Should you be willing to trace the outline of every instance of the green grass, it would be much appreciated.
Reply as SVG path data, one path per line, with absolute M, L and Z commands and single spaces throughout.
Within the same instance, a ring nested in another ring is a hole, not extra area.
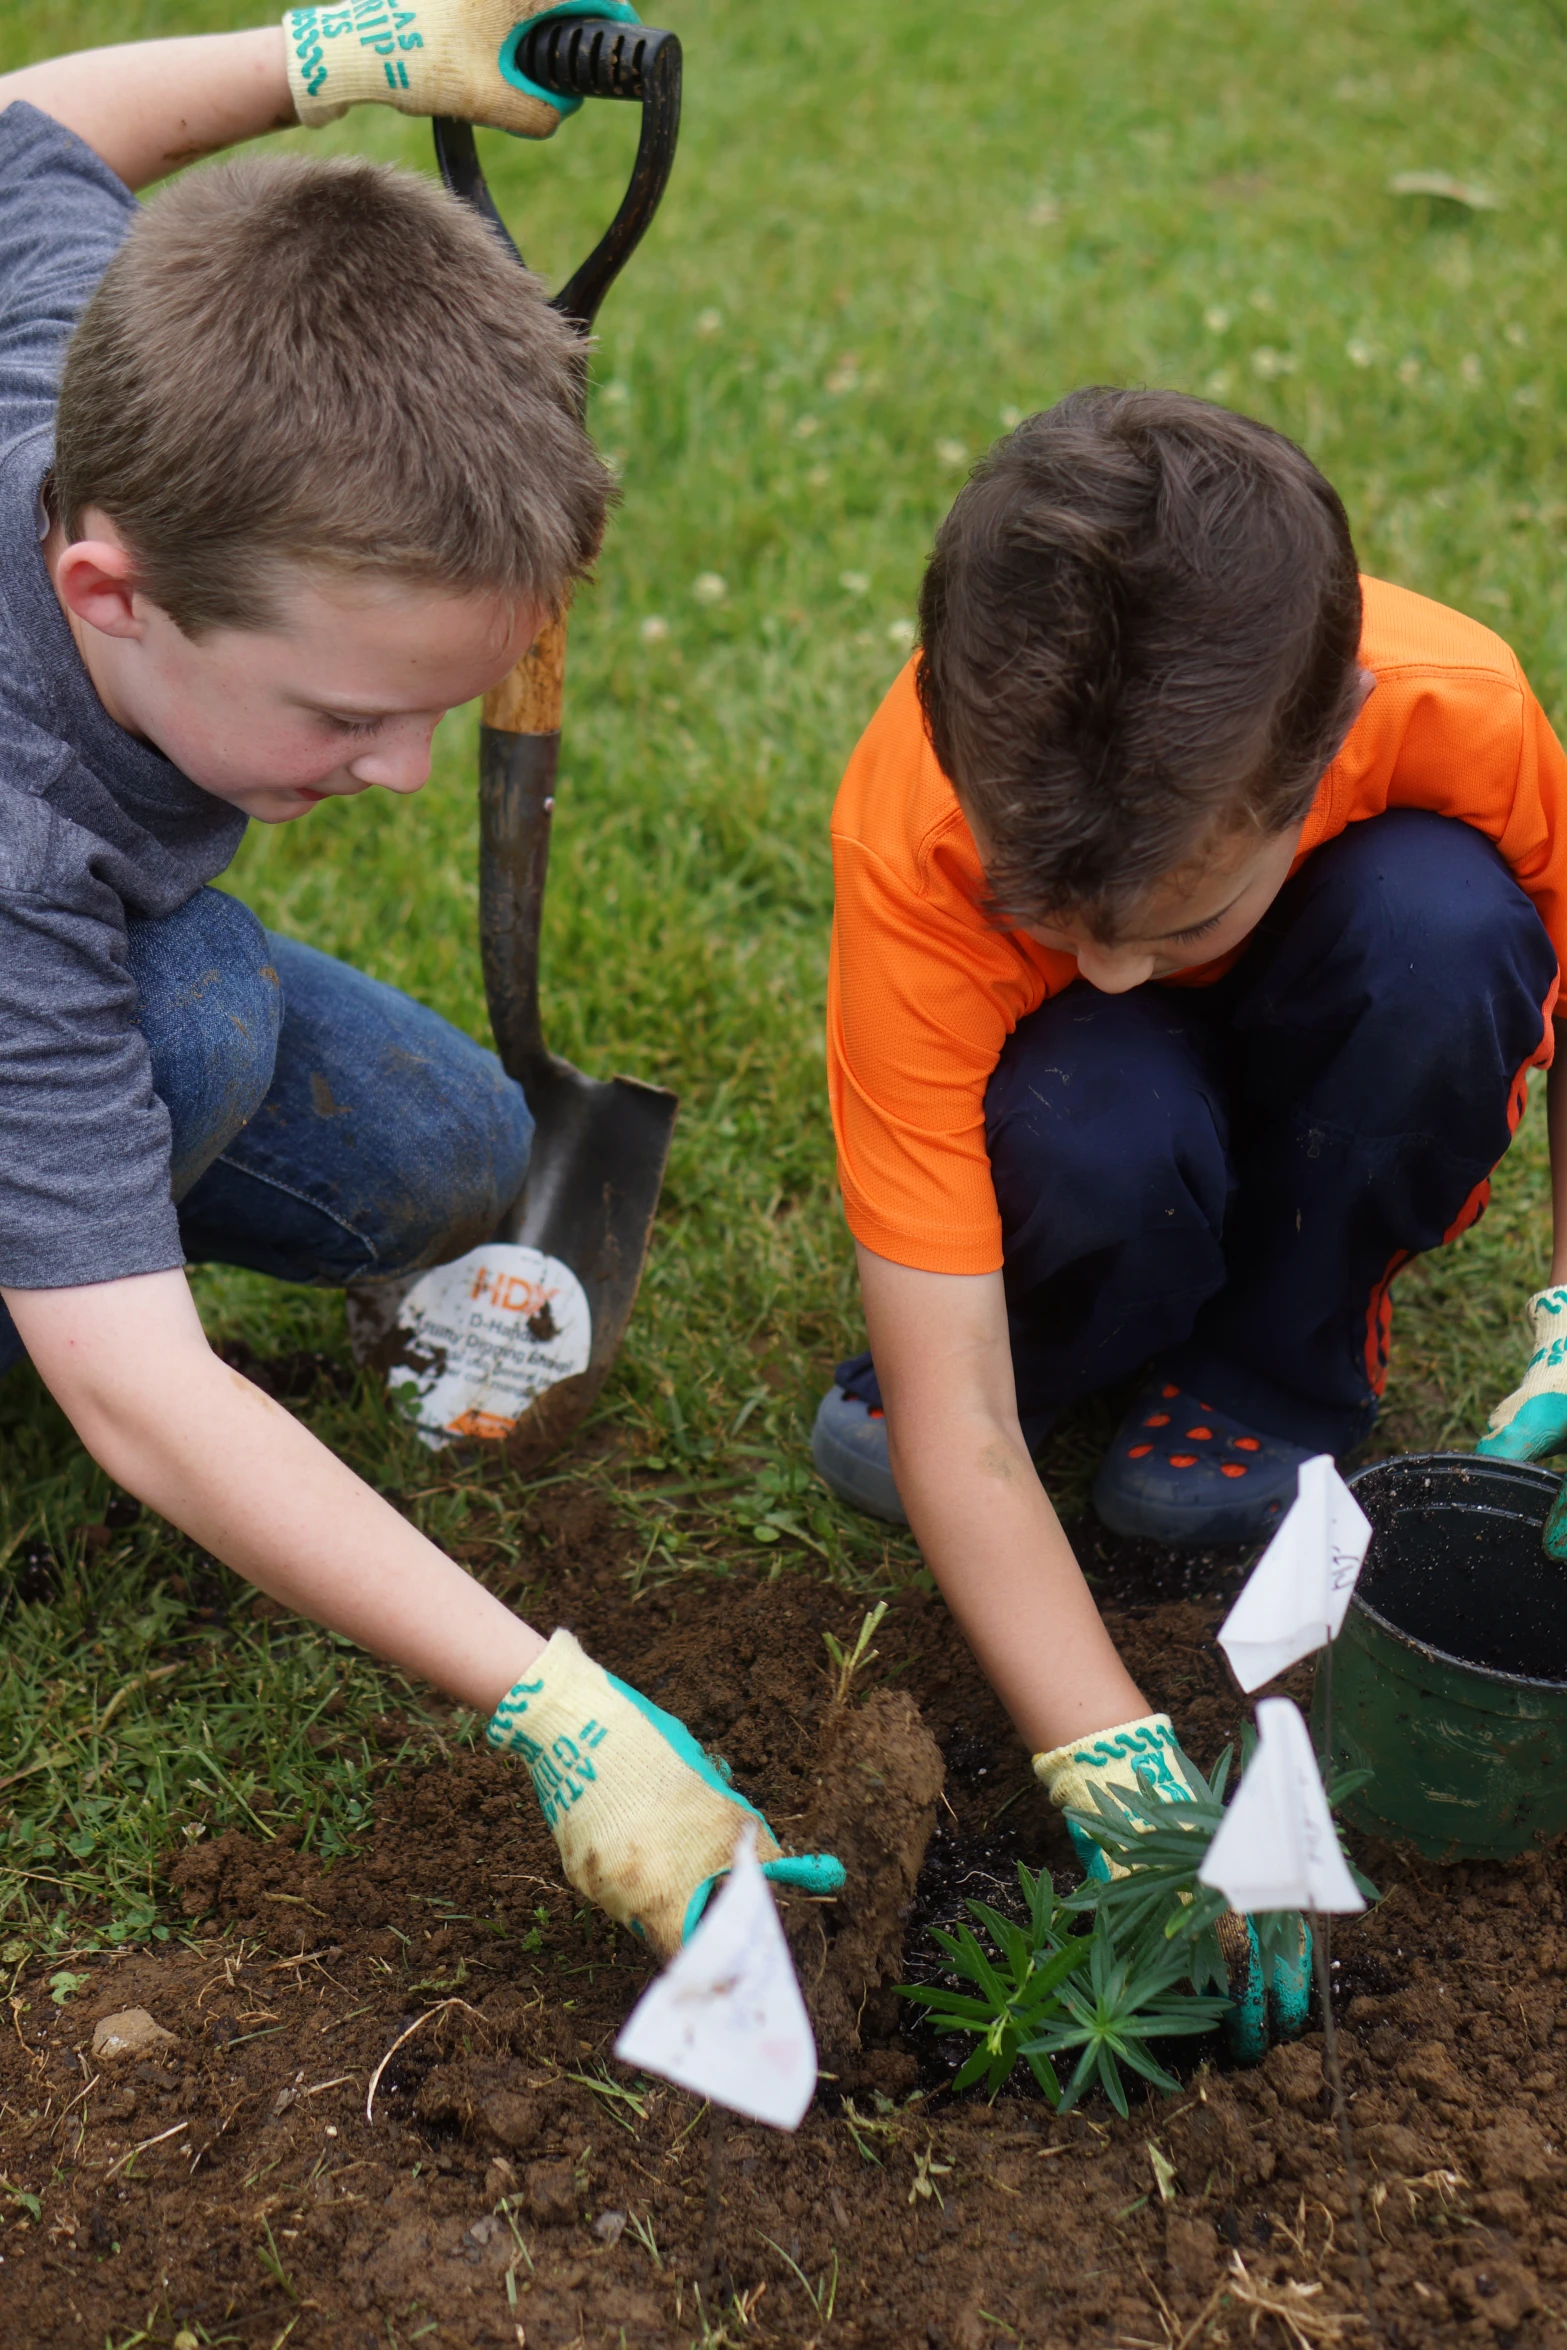
M 660 221 L 604 312 L 592 419 L 626 492 L 597 583 L 573 614 L 566 750 L 545 947 L 551 1038 L 584 1065 L 672 1082 L 684 1101 L 643 1300 L 600 1417 L 613 1448 L 568 1471 L 613 1486 L 644 1577 L 700 1570 L 759 1540 L 867 1586 L 910 1560 L 813 1496 L 800 1464 L 814 1396 L 858 1329 L 823 1095 L 822 998 L 831 892 L 824 823 L 843 760 L 898 664 L 929 535 L 968 463 L 1012 417 L 1085 380 L 1167 382 L 1245 406 L 1302 439 L 1345 494 L 1366 567 L 1472 611 L 1510 636 L 1551 712 L 1567 720 L 1566 474 L 1556 421 L 1567 401 L 1561 111 L 1567 24 L 1548 0 L 1261 0 L 985 5 L 668 0 L 664 15 L 686 41 L 688 106 L 680 160 Z M 330 1664 L 355 1724 L 391 1703 L 383 1675 L 317 1642 L 248 1627 L 121 1704 L 114 1770 L 87 1790 L 73 1755 L 0 1792 L 62 1885 L 12 1884 L 12 1922 L 104 1892 L 121 1923 L 144 1921 L 162 1840 L 246 1815 L 236 1799 L 194 1785 L 207 1727 L 229 1777 L 341 1839 L 363 1797 L 285 1729 Z M 344 806 L 248 841 L 232 880 L 263 915 L 486 1031 L 475 940 L 474 718 L 443 728 L 434 780 L 419 803 Z M 0 1540 L 46 1532 L 66 1563 L 62 1604 L 11 1610 L 0 1776 L 56 1749 L 138 1671 L 198 1636 L 160 1618 L 162 1579 L 183 1547 L 149 1526 L 83 1554 L 104 1488 L 27 1374 L 0 1395 Z M 1456 1251 L 1403 1277 L 1385 1436 L 1399 1446 L 1469 1440 L 1522 1361 L 1518 1303 L 1545 1270 L 1543 1122 L 1534 1114 L 1506 1166 L 1491 1216 Z M 531 258 L 557 282 L 588 248 L 617 200 L 635 133 L 631 109 L 596 108 L 544 149 L 488 139 L 491 183 Z M 363 1388 L 306 1416 L 437 1535 L 509 1565 L 522 1495 L 503 1479 L 432 1467 Z M 0 63 L 136 34 L 216 28 L 230 16 L 204 0 L 14 0 L 0 27 Z M 197 1285 L 211 1326 L 256 1348 L 343 1347 L 336 1300 L 208 1274 Z M 368 109 L 324 136 L 427 165 L 426 130 Z M 1495 193 L 1496 211 L 1388 193 L 1392 174 L 1435 167 Z M 655 1506 L 628 1464 L 651 1451 L 710 1492 Z M 1081 1433 L 1054 1448 L 1064 1498 L 1079 1496 L 1089 1453 Z M 110 1818 L 84 1812 L 110 1784 L 129 1800 Z

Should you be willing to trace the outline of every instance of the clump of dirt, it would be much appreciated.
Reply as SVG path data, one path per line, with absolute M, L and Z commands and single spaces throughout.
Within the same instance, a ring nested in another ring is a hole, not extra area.
M 907 1692 L 881 1690 L 858 1709 L 842 1707 L 830 1712 L 821 1737 L 814 1795 L 800 1832 L 803 1847 L 837 1853 L 848 1874 L 843 1895 L 797 1916 L 803 1904 L 791 1904 L 791 1943 L 824 2066 L 841 2072 L 862 2055 L 861 2024 L 869 2011 L 873 2036 L 884 2040 L 897 2032 L 899 2007 L 892 1987 L 901 1980 L 904 1936 L 945 1776 L 941 1751 Z M 908 2076 L 899 2086 L 913 2086 L 914 2062 L 907 2060 Z M 879 2086 L 890 2085 L 885 2064 L 877 2074 Z
M 619 2068 L 612 2040 L 650 1972 L 645 1951 L 574 1899 L 514 1762 L 462 1746 L 389 1782 L 363 1853 L 327 1869 L 289 1840 L 223 1835 L 184 1854 L 173 1870 L 188 1927 L 169 1949 L 22 1972 L 0 2048 L 0 2337 L 11 2350 L 202 2339 L 250 2350 L 441 2350 L 640 2350 L 698 2342 L 904 2350 L 1368 2343 L 1338 2144 L 1315 2033 L 1248 2074 L 1200 2062 L 1181 2097 L 1057 2117 L 1019 2084 L 991 2104 L 948 2094 L 949 2052 L 890 1990 L 932 1971 L 928 1925 L 960 1916 L 963 1899 L 1012 1900 L 1017 1862 L 1075 1876 L 1065 1834 L 938 1599 L 911 1589 L 889 1609 L 864 1698 L 833 1715 L 822 1633 L 851 1644 L 862 1604 L 807 1578 L 674 1585 L 631 1598 L 613 1533 L 591 1510 L 535 1530 L 552 1581 L 526 1604 L 692 1723 L 791 1846 L 834 1845 L 852 1873 L 844 1901 L 788 1908 L 823 2043 L 822 2092 L 793 2137 L 730 2123 L 719 2179 L 714 2290 L 700 2313 L 710 2126 L 693 2098 Z M 1397 2350 L 1567 2350 L 1567 1913 L 1561 1852 L 1443 1870 L 1362 1848 L 1384 1902 L 1334 1930 L 1334 1977 L 1381 2324 Z M 1244 1716 L 1211 1638 L 1233 1587 L 1232 1560 L 1161 1562 L 1085 1544 L 1122 1653 L 1206 1767 Z M 174 2035 L 148 2055 L 94 2060 L 94 2025 L 136 2006 Z

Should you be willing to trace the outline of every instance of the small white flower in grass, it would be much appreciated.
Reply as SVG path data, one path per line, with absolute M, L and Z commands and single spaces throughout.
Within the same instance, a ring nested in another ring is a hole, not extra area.
M 1421 372 L 1421 364 L 1418 357 L 1411 354 L 1402 359 L 1399 363 L 1396 372 L 1399 381 L 1407 386 L 1415 384 L 1419 379 Z
M 1462 381 L 1469 386 L 1478 386 L 1483 379 L 1483 367 L 1479 354 L 1467 353 L 1460 360 L 1459 371 Z
M 1207 397 L 1216 401 L 1223 401 L 1232 389 L 1234 379 L 1233 370 L 1228 367 L 1222 367 L 1211 374 L 1205 382 L 1204 390 Z
M 868 593 L 870 585 L 869 574 L 856 570 L 846 570 L 839 575 L 839 586 L 850 596 L 859 597 Z
M 1258 287 L 1248 295 L 1249 304 L 1260 313 L 1268 314 L 1273 312 L 1276 306 L 1273 295 L 1267 289 Z
M 1028 209 L 1026 216 L 1028 224 L 1041 227 L 1053 225 L 1061 219 L 1061 206 L 1056 199 L 1048 195 L 1042 195 L 1033 202 Z
M 1367 369 L 1372 365 L 1375 355 L 1371 345 L 1362 338 L 1353 335 L 1346 343 L 1345 348 L 1346 355 L 1353 365 L 1361 369 Z
M 639 634 L 642 642 L 649 644 L 659 643 L 667 639 L 670 633 L 668 620 L 656 615 L 649 615 L 642 620 L 639 627 Z
M 913 648 L 917 633 L 917 624 L 910 618 L 899 618 L 889 624 L 886 633 L 888 644 L 906 653 Z
M 1014 404 L 1005 404 L 999 411 L 999 419 L 1004 429 L 1010 431 L 1016 428 L 1023 420 L 1023 411 Z
M 622 408 L 628 405 L 631 397 L 629 387 L 624 381 L 613 379 L 601 385 L 598 395 L 601 403 L 609 407 Z
M 1209 331 L 1218 334 L 1224 333 L 1231 323 L 1232 314 L 1230 310 L 1220 305 L 1211 305 L 1204 311 L 1204 322 Z
M 1294 354 L 1265 345 L 1255 348 L 1251 355 L 1252 372 L 1262 381 L 1272 381 L 1296 371 L 1299 362 Z
M 819 419 L 812 414 L 803 414 L 796 421 L 792 429 L 794 439 L 804 441 L 814 437 L 820 429 Z
M 721 330 L 724 322 L 722 312 L 715 308 L 707 308 L 699 313 L 694 323 L 694 330 L 698 338 L 706 340 L 714 338 Z
M 858 359 L 852 354 L 844 354 L 835 367 L 825 380 L 824 389 L 830 396 L 842 396 L 858 388 L 860 381 Z
M 825 465 L 818 465 L 810 470 L 805 477 L 809 486 L 817 490 L 822 490 L 828 487 L 832 478 L 830 468 Z
M 715 572 L 708 571 L 698 574 L 692 584 L 692 595 L 697 602 L 706 605 L 716 605 L 725 600 L 728 592 L 727 583 L 723 577 Z
M 946 469 L 953 470 L 960 468 L 967 462 L 969 453 L 965 443 L 955 438 L 943 437 L 935 443 L 935 454 L 940 464 Z
M 1517 348 L 1523 348 L 1527 346 L 1529 338 L 1527 328 L 1515 320 L 1506 324 L 1503 329 L 1504 336 L 1508 343 Z
M 1537 385 L 1525 384 L 1518 387 L 1512 396 L 1514 406 L 1520 409 L 1533 409 L 1539 405 L 1540 394 Z

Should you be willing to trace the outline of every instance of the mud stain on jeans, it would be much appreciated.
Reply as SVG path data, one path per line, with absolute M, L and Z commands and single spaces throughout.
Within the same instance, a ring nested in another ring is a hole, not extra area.
M 336 1103 L 326 1076 L 318 1071 L 312 1073 L 309 1081 L 312 1105 L 318 1117 L 325 1119 L 352 1114 L 351 1106 Z

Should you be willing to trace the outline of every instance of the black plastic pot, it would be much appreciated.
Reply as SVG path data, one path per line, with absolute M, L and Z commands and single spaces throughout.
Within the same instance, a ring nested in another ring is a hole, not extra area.
M 1333 1659 L 1332 1759 L 1340 1768 L 1368 1767 L 1375 1776 L 1343 1808 L 1352 1824 L 1408 1842 L 1428 1858 L 1507 1857 L 1567 1831 L 1567 1570 L 1541 1553 L 1540 1531 L 1561 1479 L 1544 1469 L 1456 1454 L 1432 1454 L 1377 1462 L 1349 1480 L 1375 1532 Z M 1319 1669 L 1313 1712 L 1320 1740 L 1327 1677 Z

